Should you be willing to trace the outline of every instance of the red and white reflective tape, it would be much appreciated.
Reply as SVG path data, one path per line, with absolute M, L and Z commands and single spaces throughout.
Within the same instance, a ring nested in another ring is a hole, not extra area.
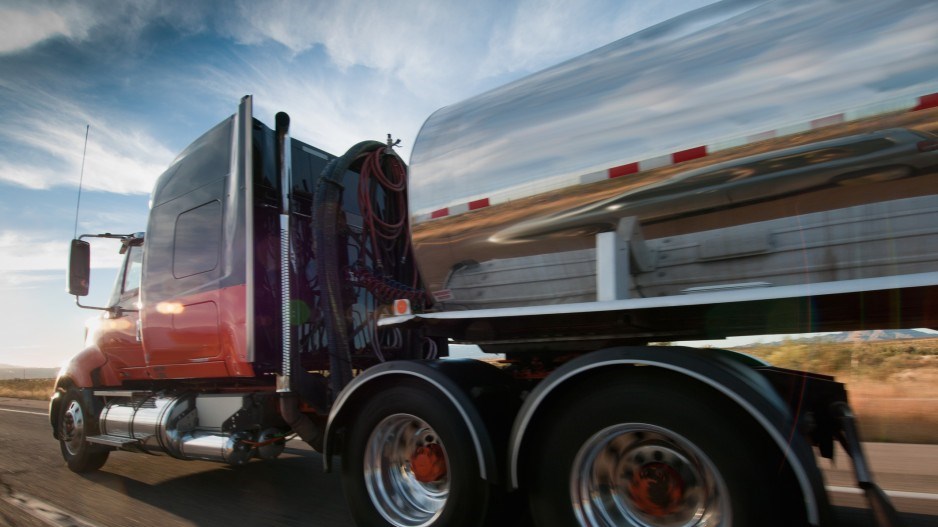
M 915 111 L 938 107 L 938 93 L 934 93 L 932 94 L 926 95 L 918 98 L 917 105 L 910 110 Z
M 589 173 L 571 178 L 569 186 L 587 184 L 622 177 L 705 157 L 715 152 L 779 137 L 786 136 L 889 113 L 907 111 L 911 112 L 938 107 L 938 92 L 920 97 L 898 99 L 870 105 L 792 125 L 722 141 L 711 144 L 681 150 L 668 154 L 620 165 L 604 170 Z M 439 209 L 426 214 L 422 214 L 414 216 L 414 223 L 419 223 L 460 214 L 485 208 L 491 205 L 512 201 L 512 196 L 506 195 L 488 197 Z
M 489 198 L 483 198 L 463 204 L 456 205 L 436 210 L 429 214 L 419 215 L 415 217 L 415 222 L 419 222 L 455 215 L 488 207 L 491 203 Z

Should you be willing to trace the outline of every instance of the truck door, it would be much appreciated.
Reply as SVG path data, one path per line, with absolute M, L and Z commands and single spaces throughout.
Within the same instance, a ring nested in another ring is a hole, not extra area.
M 122 380 L 147 378 L 142 347 L 139 336 L 139 297 L 143 251 L 142 238 L 135 238 L 125 248 L 125 258 L 120 272 L 117 277 L 108 306 L 112 308 L 98 321 L 99 329 L 98 345 Z

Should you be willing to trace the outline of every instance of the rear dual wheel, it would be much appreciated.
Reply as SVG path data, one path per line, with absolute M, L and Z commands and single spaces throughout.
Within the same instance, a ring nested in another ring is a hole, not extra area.
M 727 525 L 731 522 L 728 488 L 722 474 L 699 447 L 672 430 L 645 423 L 620 423 L 599 431 L 583 443 L 573 463 L 570 480 L 571 502 L 580 525 L 638 525 L 642 526 Z
M 608 372 L 595 377 L 579 390 L 569 390 L 534 430 L 537 443 L 526 463 L 529 500 L 535 522 L 539 527 L 580 526 L 676 527 L 781 526 L 806 525 L 805 514 L 795 479 L 768 437 L 740 407 L 695 381 L 650 368 L 633 371 Z
M 486 516 L 490 494 L 489 484 L 481 478 L 476 452 L 467 427 L 454 407 L 438 393 L 425 388 L 417 383 L 403 383 L 383 391 L 380 396 L 366 402 L 350 431 L 342 462 L 344 490 L 356 523 L 361 525 L 402 527 L 469 526 L 482 525 Z

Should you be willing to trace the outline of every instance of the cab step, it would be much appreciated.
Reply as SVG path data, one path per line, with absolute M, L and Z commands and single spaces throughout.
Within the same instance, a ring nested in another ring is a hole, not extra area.
M 89 436 L 85 439 L 90 443 L 99 444 L 119 448 L 124 448 L 128 446 L 141 444 L 139 440 L 125 437 L 110 435 L 98 435 L 94 436 Z

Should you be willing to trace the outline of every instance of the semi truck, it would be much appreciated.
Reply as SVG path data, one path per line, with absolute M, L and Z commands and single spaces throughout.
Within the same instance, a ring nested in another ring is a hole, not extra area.
M 115 450 L 212 460 L 236 466 L 275 459 L 295 436 L 322 454 L 325 470 L 338 470 L 355 523 L 396 527 L 505 525 L 508 521 L 540 526 L 831 526 L 834 522 L 817 456 L 832 457 L 838 442 L 850 458 L 877 525 L 899 525 L 899 518 L 883 491 L 873 482 L 844 386 L 833 377 L 771 366 L 765 361 L 726 349 L 669 346 L 659 343 L 767 334 L 938 326 L 938 9 L 928 1 L 844 2 L 839 0 L 718 2 L 431 114 L 414 141 L 408 167 L 396 152 L 397 140 L 363 141 L 339 156 L 290 137 L 290 116 L 277 113 L 272 129 L 255 118 L 253 100 L 245 95 L 236 111 L 187 147 L 155 182 L 145 233 L 90 234 L 71 241 L 68 289 L 80 305 L 102 311 L 86 332 L 85 345 L 60 372 L 48 411 L 65 463 L 76 473 L 100 469 Z M 103 306 L 87 306 L 92 238 L 114 238 L 124 256 L 110 299 Z M 451 345 L 476 344 L 487 360 L 448 358 Z

